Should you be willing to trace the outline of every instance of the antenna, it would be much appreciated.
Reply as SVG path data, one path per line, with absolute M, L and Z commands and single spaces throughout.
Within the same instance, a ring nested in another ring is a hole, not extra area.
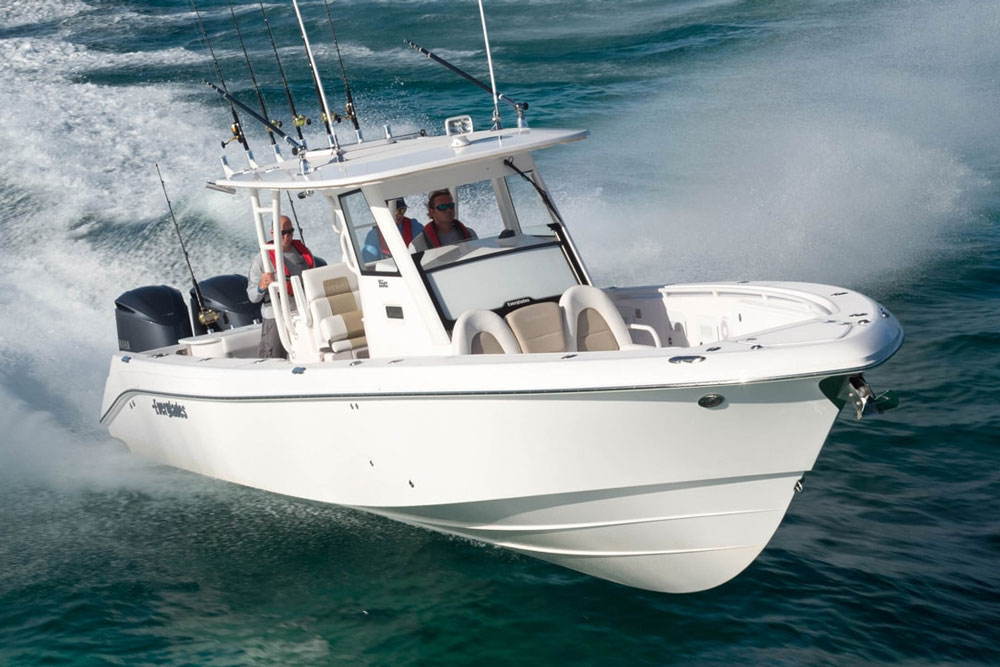
M 491 82 L 494 107 L 493 122 L 493 129 L 497 130 L 501 129 L 501 121 L 498 104 L 499 104 L 490 47 L 483 4 L 483 0 L 478 0 L 479 7 L 486 51 Z
M 300 28 L 300 30 L 321 108 L 323 119 L 327 133 L 330 147 L 334 149 L 339 160 L 343 156 L 336 134 L 331 125 L 331 121 L 339 122 L 340 117 L 330 114 L 325 94 L 309 41 L 297 0 L 292 0 L 293 5 Z

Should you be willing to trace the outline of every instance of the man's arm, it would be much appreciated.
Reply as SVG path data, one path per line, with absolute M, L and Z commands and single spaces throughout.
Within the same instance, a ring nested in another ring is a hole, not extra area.
M 263 301 L 266 291 L 259 288 L 263 274 L 261 257 L 260 259 L 259 255 L 254 258 L 248 273 L 247 295 L 251 303 L 258 303 Z

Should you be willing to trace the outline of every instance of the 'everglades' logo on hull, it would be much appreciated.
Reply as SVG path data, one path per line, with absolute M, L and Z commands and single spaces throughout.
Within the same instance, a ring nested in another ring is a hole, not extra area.
M 181 404 L 173 402 L 159 402 L 154 399 L 152 402 L 152 406 L 155 413 L 162 416 L 166 416 L 170 418 L 180 418 L 187 419 L 186 408 Z

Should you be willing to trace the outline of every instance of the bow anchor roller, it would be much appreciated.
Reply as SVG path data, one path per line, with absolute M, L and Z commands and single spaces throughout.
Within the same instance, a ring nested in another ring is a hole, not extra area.
M 850 403 L 856 411 L 856 419 L 859 420 L 881 414 L 899 405 L 899 398 L 896 392 L 891 390 L 876 395 L 862 375 L 858 374 L 849 378 L 840 396 Z

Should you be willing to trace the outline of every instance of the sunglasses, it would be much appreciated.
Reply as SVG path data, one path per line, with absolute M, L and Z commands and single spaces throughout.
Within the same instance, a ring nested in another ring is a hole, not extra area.
M 440 211 L 452 210 L 456 207 L 454 201 L 449 203 L 439 204 L 433 207 Z
M 287 235 L 292 235 L 294 234 L 294 230 L 281 230 L 281 234 L 282 236 Z

